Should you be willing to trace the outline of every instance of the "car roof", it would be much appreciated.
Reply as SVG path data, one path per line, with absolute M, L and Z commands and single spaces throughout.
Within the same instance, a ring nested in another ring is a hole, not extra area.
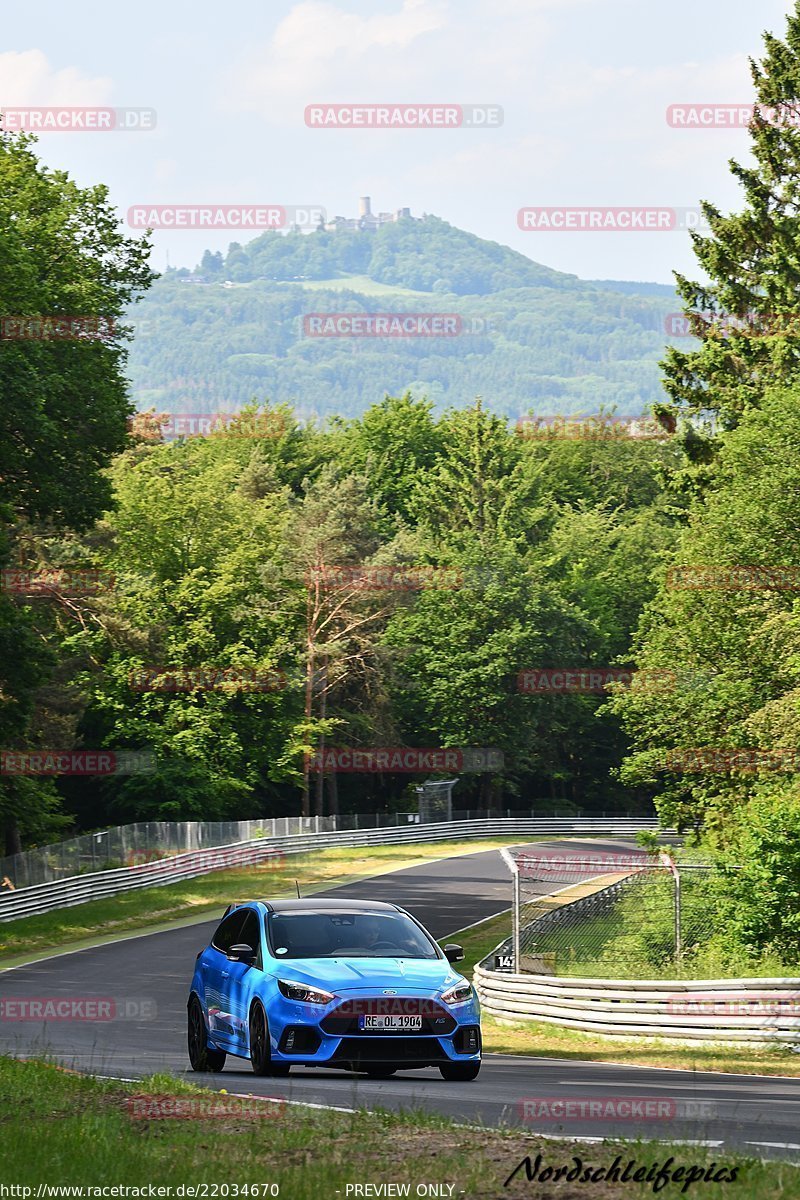
M 267 910 L 279 913 L 287 912 L 326 913 L 365 913 L 396 912 L 400 911 L 397 905 L 384 902 L 360 899 L 334 899 L 309 897 L 298 899 L 289 898 L 261 902 Z

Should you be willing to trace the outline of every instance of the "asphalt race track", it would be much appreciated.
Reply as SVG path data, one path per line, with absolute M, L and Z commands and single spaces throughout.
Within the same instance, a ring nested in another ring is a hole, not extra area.
M 255 1077 L 246 1061 L 229 1056 L 223 1073 L 200 1077 L 189 1072 L 186 1050 L 186 998 L 195 955 L 208 942 L 217 920 L 57 955 L 3 973 L 0 998 L 114 997 L 129 1016 L 107 1021 L 0 1021 L 0 1052 L 23 1057 L 45 1053 L 70 1066 L 98 1074 L 134 1078 L 162 1069 L 228 1091 L 347 1108 L 427 1108 L 466 1122 L 516 1126 L 549 1135 L 687 1140 L 743 1150 L 759 1157 L 784 1157 L 800 1162 L 800 1079 L 698 1073 L 564 1060 L 487 1055 L 479 1079 L 469 1084 L 445 1083 L 436 1069 L 403 1072 L 383 1082 L 332 1070 L 294 1068 L 286 1079 Z M 415 867 L 337 888 L 334 893 L 397 902 L 411 911 L 439 938 L 510 907 L 510 877 L 498 851 L 482 851 Z M 654 1099 L 663 1101 L 660 1119 L 612 1121 L 584 1118 L 542 1122 L 523 1116 L 522 1101 L 545 1098 L 563 1100 Z M 535 843 L 536 850 L 575 855 L 632 849 L 628 842 L 602 840 Z

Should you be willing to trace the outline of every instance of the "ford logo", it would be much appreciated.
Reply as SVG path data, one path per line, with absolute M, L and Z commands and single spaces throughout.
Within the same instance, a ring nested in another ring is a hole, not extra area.
M 396 995 L 397 991 L 394 989 L 384 989 L 383 992 L 384 995 Z

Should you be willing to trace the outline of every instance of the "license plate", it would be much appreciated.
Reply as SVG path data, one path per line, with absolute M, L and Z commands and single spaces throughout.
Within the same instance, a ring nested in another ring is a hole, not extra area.
M 366 1014 L 359 1017 L 359 1028 L 363 1031 L 389 1032 L 400 1031 L 420 1031 L 422 1027 L 422 1015 L 372 1015 Z

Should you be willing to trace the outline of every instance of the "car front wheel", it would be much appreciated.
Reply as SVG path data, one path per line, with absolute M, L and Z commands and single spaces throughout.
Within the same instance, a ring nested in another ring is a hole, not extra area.
M 453 1082 L 467 1082 L 472 1081 L 477 1078 L 481 1065 L 480 1061 L 474 1062 L 461 1063 L 453 1062 L 439 1065 L 439 1069 L 443 1079 Z
M 253 1072 L 260 1076 L 285 1076 L 289 1074 L 290 1065 L 283 1063 L 273 1063 L 271 1059 L 269 1034 L 266 1016 L 260 1004 L 256 1004 L 251 1011 L 249 1022 L 250 1048 L 250 1056 Z
M 193 996 L 188 1008 L 188 1050 L 191 1068 L 197 1072 L 217 1072 L 223 1069 L 226 1059 L 226 1052 L 209 1048 L 207 1041 L 207 1034 L 201 1005 L 197 997 Z

